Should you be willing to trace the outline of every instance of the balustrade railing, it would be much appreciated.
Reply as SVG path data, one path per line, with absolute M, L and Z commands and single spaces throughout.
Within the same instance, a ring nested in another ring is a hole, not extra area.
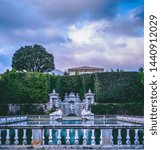
M 12 123 L 22 121 L 46 121 L 50 120 L 50 116 L 48 115 L 27 115 L 25 116 L 0 116 L 0 124 Z M 143 117 L 139 116 L 134 116 L 124 115 L 126 116 L 120 115 L 122 116 L 116 115 L 95 115 L 94 119 L 97 120 L 104 120 L 108 119 L 112 118 L 110 119 L 115 119 L 123 121 L 125 121 L 129 122 L 129 121 L 137 123 L 143 123 L 144 119 Z
M 15 122 L 27 121 L 27 116 L 0 116 L 0 124 L 14 123 Z
M 139 126 L 134 126 L 130 127 L 126 126 L 121 126 L 117 127 L 111 126 L 104 126 L 100 127 L 96 126 L 87 126 L 71 125 L 66 126 L 68 125 L 64 126 L 39 126 L 41 127 L 35 126 L 30 127 L 24 126 L 0 126 L 0 145 L 93 145 L 116 145 L 120 146 L 121 145 L 143 145 L 144 143 L 143 126 L 137 127 Z

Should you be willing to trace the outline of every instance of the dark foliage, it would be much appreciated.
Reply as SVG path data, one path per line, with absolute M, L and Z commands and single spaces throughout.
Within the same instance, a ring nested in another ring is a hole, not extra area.
M 31 72 L 31 71 L 36 72 L 34 71 L 39 72 L 50 71 L 54 69 L 54 59 L 53 55 L 47 52 L 45 48 L 40 45 L 36 45 L 36 44 L 32 46 L 28 46 L 22 47 L 14 53 L 12 60 L 12 68 L 16 70 L 22 71 L 25 70 Z
M 97 104 L 92 106 L 92 108 L 91 108 L 93 113 L 98 115 L 102 114 L 100 115 L 121 115 L 119 114 L 124 115 L 144 115 L 144 105 L 141 101 L 141 103 L 131 103 L 115 104 Z
M 60 97 L 63 100 L 65 93 L 69 93 L 72 91 L 79 94 L 81 99 L 85 98 L 84 97 L 84 93 L 87 93 L 90 88 L 95 94 L 95 98 L 98 105 L 92 107 L 92 110 L 97 114 L 121 113 L 126 114 L 130 114 L 134 113 L 143 114 L 144 91 L 143 80 L 144 74 L 139 72 L 112 72 L 92 74 L 81 75 L 67 76 L 55 76 L 42 73 L 34 72 L 27 72 L 27 73 L 12 71 L 8 71 L 0 76 L 0 104 L 9 103 L 44 103 L 48 102 L 48 94 L 55 88 Z

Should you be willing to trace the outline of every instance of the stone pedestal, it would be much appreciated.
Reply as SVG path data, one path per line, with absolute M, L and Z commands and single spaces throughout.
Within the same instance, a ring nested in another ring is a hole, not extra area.
M 112 138 L 111 140 L 112 137 L 112 129 L 101 129 L 102 131 L 102 144 L 105 145 L 110 145 L 111 143 Z
M 81 113 L 81 115 L 82 119 L 93 120 L 94 118 L 94 114 L 88 110 L 84 109 L 83 109 Z
M 32 145 L 35 146 L 40 146 L 42 141 L 41 140 L 41 130 L 39 129 L 32 129 Z
M 50 113 L 50 120 L 53 120 L 62 119 L 62 117 L 63 113 L 62 113 L 61 109 L 58 109 L 52 113 Z

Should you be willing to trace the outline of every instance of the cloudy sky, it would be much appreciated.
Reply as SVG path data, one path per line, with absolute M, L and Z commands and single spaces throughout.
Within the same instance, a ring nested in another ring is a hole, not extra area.
M 22 46 L 28 45 L 39 44 L 45 47 L 47 51 L 53 54 L 55 59 L 55 67 L 63 71 L 72 67 L 88 65 L 102 67 L 110 70 L 112 68 L 116 69 L 117 68 L 131 71 L 132 70 L 138 70 L 139 67 L 143 67 L 143 59 L 144 55 L 143 50 L 144 49 L 143 45 L 144 5 L 143 0 L 0 0 L 0 73 L 3 73 L 7 69 L 11 69 L 12 54 Z

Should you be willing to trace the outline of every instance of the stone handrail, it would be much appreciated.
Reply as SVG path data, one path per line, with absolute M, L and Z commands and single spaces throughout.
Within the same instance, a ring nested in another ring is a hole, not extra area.
M 111 126 L 103 125 L 105 126 L 89 125 L 90 126 L 84 125 L 86 126 L 80 125 L 57 125 L 43 126 L 45 125 L 39 126 L 35 125 L 31 126 L 19 126 L 1 125 L 0 128 L 0 146 L 3 145 L 39 145 L 37 146 L 44 145 L 93 145 L 91 146 L 98 145 L 116 145 L 120 146 L 125 145 L 137 145 L 135 146 L 142 145 L 143 148 L 143 138 L 144 140 L 143 133 L 143 126 Z M 126 132 L 126 142 L 123 142 L 122 138 L 123 140 L 122 133 L 124 129 Z M 98 139 L 96 136 L 96 130 L 99 131 L 99 142 L 96 143 L 96 138 Z M 134 132 L 134 138 L 133 142 L 131 142 L 132 140 L 130 134 L 133 130 Z M 64 132 L 66 138 L 65 139 L 64 144 L 62 141 L 63 135 L 62 131 Z M 117 137 L 114 137 L 113 134 L 114 130 L 117 130 Z M 71 134 L 75 135 L 74 136 L 74 140 L 72 144 L 71 140 Z M 22 132 L 23 136 L 22 137 L 22 141 L 19 136 L 19 132 Z M 79 136 L 81 132 L 83 140 L 81 144 L 80 139 L 80 137 Z M 31 137 L 27 136 L 27 135 L 30 131 L 31 135 Z M 11 133 L 14 135 L 14 140 L 11 136 L 10 138 Z M 141 136 L 142 142 L 140 139 L 141 131 L 142 133 L 142 138 Z M 4 132 L 6 132 L 6 137 L 4 137 Z M 14 130 L 14 134 L 12 133 Z M 10 141 L 15 141 L 13 142 Z
M 144 118 L 142 117 L 138 117 L 132 116 L 134 117 L 128 116 L 116 116 L 116 118 L 117 120 L 129 122 L 136 123 L 144 124 Z
M 139 116 L 125 115 L 95 115 L 95 119 L 104 119 L 102 120 L 110 118 L 114 118 L 120 121 L 124 121 L 128 122 L 137 123 L 143 124 L 144 122 L 144 117 L 143 116 Z
M 0 119 L 0 124 L 14 123 L 16 122 L 27 121 L 27 116 L 1 116 Z
M 28 115 L 24 116 L 0 116 L 0 124 L 12 123 L 16 122 L 25 121 L 29 120 L 27 121 L 38 121 L 42 120 L 40 121 L 44 120 L 42 121 L 50 120 L 50 116 L 48 115 Z M 122 115 L 95 115 L 94 118 L 96 120 L 105 120 L 111 118 L 116 118 L 117 120 L 130 122 L 135 123 L 139 123 L 143 124 L 144 122 L 144 117 L 142 116 L 138 116 Z

